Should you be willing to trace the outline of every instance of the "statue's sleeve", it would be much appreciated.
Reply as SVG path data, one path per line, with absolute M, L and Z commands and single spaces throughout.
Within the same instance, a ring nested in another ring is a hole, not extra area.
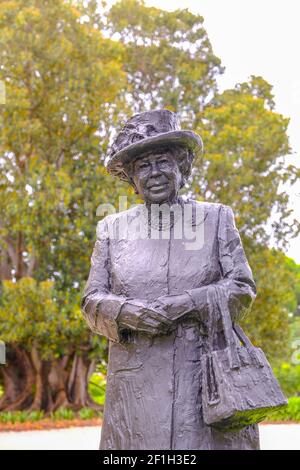
M 120 342 L 122 339 L 117 320 L 119 314 L 122 306 L 125 301 L 125 297 L 115 295 L 110 292 L 109 253 L 109 240 L 107 223 L 105 218 L 98 223 L 97 230 L 97 237 L 91 259 L 91 267 L 88 279 L 85 288 L 83 292 L 81 306 L 83 314 L 89 326 L 93 332 L 107 337 L 113 341 Z
M 221 280 L 213 284 L 216 286 L 224 286 L 227 294 L 229 310 L 233 321 L 236 322 L 245 316 L 256 296 L 256 288 L 251 269 L 246 258 L 239 233 L 236 227 L 233 212 L 229 206 L 221 205 L 220 207 L 217 236 L 218 240 L 219 261 L 222 275 Z M 187 291 L 191 296 L 198 310 L 204 314 L 208 314 L 208 301 L 207 296 L 208 290 L 207 286 Z

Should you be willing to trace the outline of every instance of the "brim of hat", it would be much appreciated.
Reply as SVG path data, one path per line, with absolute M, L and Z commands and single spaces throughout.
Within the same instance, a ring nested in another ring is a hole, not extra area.
M 203 149 L 203 145 L 201 137 L 193 131 L 185 130 L 181 130 L 177 131 L 172 131 L 147 138 L 136 142 L 126 147 L 113 155 L 106 165 L 107 170 L 112 174 L 119 177 L 124 180 L 129 179 L 124 172 L 123 164 L 146 153 L 150 150 L 157 147 L 162 147 L 170 145 L 177 145 L 186 147 L 194 152 L 195 156 L 196 157 L 202 153 Z

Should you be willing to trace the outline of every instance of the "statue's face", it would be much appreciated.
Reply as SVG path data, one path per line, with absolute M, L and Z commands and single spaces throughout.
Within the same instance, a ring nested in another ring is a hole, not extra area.
M 133 165 L 133 174 L 132 178 L 138 192 L 147 203 L 157 203 L 172 202 L 176 199 L 180 186 L 182 178 L 180 170 L 176 159 L 170 150 L 165 150 L 163 151 L 157 151 L 137 159 Z

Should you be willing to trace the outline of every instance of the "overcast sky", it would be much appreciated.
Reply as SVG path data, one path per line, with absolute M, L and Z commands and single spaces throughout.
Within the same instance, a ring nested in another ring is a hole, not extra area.
M 251 75 L 262 75 L 274 88 L 277 111 L 290 118 L 289 135 L 294 154 L 287 159 L 300 167 L 300 60 L 299 56 L 300 34 L 300 2 L 296 0 L 146 0 L 146 4 L 169 10 L 187 8 L 192 12 L 201 14 L 204 18 L 204 24 L 213 47 L 214 52 L 221 60 L 226 69 L 224 74 L 219 82 L 221 89 L 232 87 L 238 82 L 245 81 Z M 291 204 L 295 211 L 295 217 L 300 218 L 300 183 L 290 191 L 291 196 Z M 300 238 L 293 240 L 287 254 L 300 263 Z

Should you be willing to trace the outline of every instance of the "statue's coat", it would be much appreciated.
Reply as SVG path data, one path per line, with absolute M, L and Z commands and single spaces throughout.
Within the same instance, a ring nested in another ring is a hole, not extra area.
M 98 236 L 92 257 L 92 266 L 83 297 L 83 310 L 87 321 L 93 331 L 109 338 L 109 358 L 105 409 L 100 449 L 183 449 L 187 450 L 206 449 L 259 449 L 258 426 L 254 425 L 237 432 L 219 433 L 203 423 L 201 412 L 201 376 L 200 359 L 206 348 L 207 331 L 205 319 L 208 310 L 206 303 L 206 286 L 220 283 L 226 286 L 229 297 L 229 304 L 233 320 L 237 320 L 247 309 L 255 296 L 255 286 L 234 221 L 232 210 L 226 205 L 196 202 L 204 211 L 204 218 L 196 229 L 204 232 L 204 246 L 197 250 L 185 250 L 184 240 L 168 239 L 157 240 L 149 239 L 141 240 L 115 239 L 113 233 L 121 218 L 128 217 L 128 231 L 134 230 L 136 218 L 144 206 L 140 205 L 121 213 L 108 216 L 98 224 Z M 164 295 L 181 293 L 188 290 L 198 305 L 202 305 L 203 317 L 191 316 L 181 321 L 176 330 L 168 335 L 152 337 L 136 332 L 121 331 L 117 318 L 123 299 L 130 297 L 152 301 Z M 224 348 L 223 336 L 220 330 L 217 337 L 217 347 Z M 192 290 L 203 287 L 200 298 Z

